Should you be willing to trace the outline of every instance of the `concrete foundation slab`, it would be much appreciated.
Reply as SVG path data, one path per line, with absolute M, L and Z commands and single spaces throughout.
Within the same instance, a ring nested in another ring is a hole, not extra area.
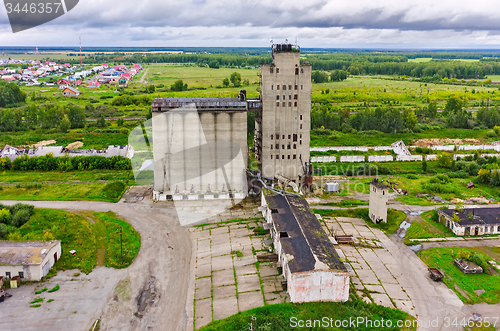
M 212 320 L 212 305 L 211 307 L 212 302 L 211 298 L 207 298 L 209 299 L 200 300 L 196 300 L 195 303 L 196 318 L 195 319 L 195 326 L 197 329 L 211 322 Z
M 229 285 L 231 286 L 227 286 L 215 287 L 213 289 L 213 298 L 216 299 L 232 296 L 235 296 L 236 294 L 236 287 L 233 285 Z
M 220 256 L 212 258 L 212 270 L 217 270 L 228 269 L 230 268 L 232 272 L 232 256 L 230 255 L 223 255 L 225 256 Z
M 212 278 L 209 277 L 205 278 L 197 279 L 196 282 L 195 298 L 198 300 L 199 299 L 210 298 L 211 296 L 211 290 L 212 288 L 211 283 L 211 279 Z
M 229 285 L 233 285 L 235 284 L 234 273 L 233 275 L 233 270 L 231 267 L 231 269 L 219 271 L 214 271 L 212 275 L 213 279 L 213 284 L 214 288 L 220 286 Z
M 263 295 L 260 291 L 256 291 L 254 292 L 240 293 L 238 297 L 239 299 L 239 310 L 241 311 L 245 311 L 254 308 L 259 307 L 264 305 Z
M 237 276 L 238 290 L 238 292 L 244 292 L 249 291 L 260 290 L 260 282 L 259 278 L 257 274 L 251 274 L 247 275 Z
M 214 297 L 213 304 L 213 319 L 216 320 L 223 319 L 232 315 L 238 313 L 238 302 L 235 296 L 221 298 L 215 299 Z

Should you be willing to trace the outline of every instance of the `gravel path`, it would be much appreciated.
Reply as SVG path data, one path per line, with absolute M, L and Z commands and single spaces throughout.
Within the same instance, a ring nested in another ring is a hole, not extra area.
M 180 226 L 174 210 L 157 206 L 149 202 L 141 204 L 113 203 L 81 201 L 26 201 L 38 208 L 47 208 L 73 210 L 112 211 L 127 219 L 141 235 L 141 250 L 130 267 L 120 270 L 104 268 L 97 268 L 85 278 L 90 278 L 89 286 L 75 287 L 62 312 L 55 315 L 41 309 L 32 309 L 26 315 L 30 299 L 25 303 L 19 302 L 19 306 L 11 306 L 19 309 L 8 309 L 5 301 L 0 312 L 0 330 L 77 330 L 88 331 L 95 319 L 102 319 L 101 330 L 185 330 L 187 326 L 186 299 L 187 299 L 191 257 L 191 242 L 188 229 Z M 0 201 L 4 204 L 13 204 L 20 201 Z M 15 305 L 17 301 L 13 300 L 10 304 Z

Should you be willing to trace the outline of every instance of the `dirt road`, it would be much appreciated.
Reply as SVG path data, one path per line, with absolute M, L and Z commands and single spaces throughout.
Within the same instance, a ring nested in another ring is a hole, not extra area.
M 150 203 L 136 204 L 77 201 L 68 202 L 62 201 L 28 201 L 37 208 L 48 208 L 74 210 L 112 211 L 127 219 L 141 235 L 141 250 L 131 266 L 123 270 L 100 268 L 88 276 L 94 285 L 101 286 L 96 295 L 92 295 L 92 300 L 87 299 L 85 295 L 76 294 L 70 299 L 81 306 L 76 314 L 63 313 L 46 317 L 33 311 L 26 315 L 26 309 L 15 311 L 0 310 L 0 325 L 10 318 L 12 322 L 20 321 L 15 330 L 77 330 L 88 331 L 95 319 L 102 318 L 101 330 L 185 330 L 187 321 L 186 305 L 191 256 L 191 243 L 188 228 L 180 227 L 174 209 L 162 208 Z M 13 204 L 19 201 L 0 201 L 5 204 Z M 4 324 L 0 329 L 8 325 Z M 67 306 L 64 310 L 69 311 Z M 85 316 L 83 312 L 88 312 Z

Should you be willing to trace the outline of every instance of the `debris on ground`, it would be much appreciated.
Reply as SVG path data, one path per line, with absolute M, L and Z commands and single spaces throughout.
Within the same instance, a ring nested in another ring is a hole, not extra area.
M 81 141 L 78 141 L 71 143 L 67 146 L 65 147 L 70 150 L 77 149 L 81 147 L 83 147 L 83 143 Z

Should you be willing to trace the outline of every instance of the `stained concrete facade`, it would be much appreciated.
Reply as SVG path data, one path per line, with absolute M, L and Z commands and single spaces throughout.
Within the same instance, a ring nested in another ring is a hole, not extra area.
M 267 196 L 262 194 L 261 210 L 270 227 L 275 251 L 278 256 L 278 261 L 282 267 L 283 275 L 287 282 L 287 289 L 291 301 L 296 303 L 303 302 L 326 301 L 344 302 L 348 300 L 350 275 L 324 230 L 310 209 L 308 204 L 303 197 L 292 195 L 281 195 Z
M 440 222 L 451 230 L 455 235 L 464 236 L 472 236 L 495 235 L 500 234 L 500 208 L 474 208 L 470 209 L 465 209 L 462 211 L 458 211 L 450 209 L 437 210 Z
M 383 184 L 376 179 L 374 179 L 370 184 L 369 212 L 369 216 L 371 220 L 375 223 L 387 223 L 387 211 L 388 199 L 389 187 Z
M 23 280 L 39 281 L 46 275 L 54 264 L 61 256 L 61 241 L 39 242 L 22 242 L 0 241 L 0 276 L 11 278 L 15 276 L 20 276 Z
M 305 164 L 309 162 L 310 128 L 311 94 L 311 64 L 300 64 L 300 48 L 294 45 L 286 44 L 279 44 L 272 47 L 273 61 L 271 65 L 261 65 L 261 89 L 262 111 L 256 121 L 255 149 L 262 176 L 269 178 L 274 178 L 282 176 L 296 183 L 300 182 L 306 170 Z
M 191 200 L 221 198 L 231 198 L 237 195 L 242 197 L 246 196 L 246 176 L 245 172 L 247 157 L 247 103 L 237 98 L 214 98 L 192 99 L 157 98 L 153 101 L 152 108 L 153 151 L 154 163 L 154 183 L 153 198 L 157 200 L 174 199 L 187 199 Z

